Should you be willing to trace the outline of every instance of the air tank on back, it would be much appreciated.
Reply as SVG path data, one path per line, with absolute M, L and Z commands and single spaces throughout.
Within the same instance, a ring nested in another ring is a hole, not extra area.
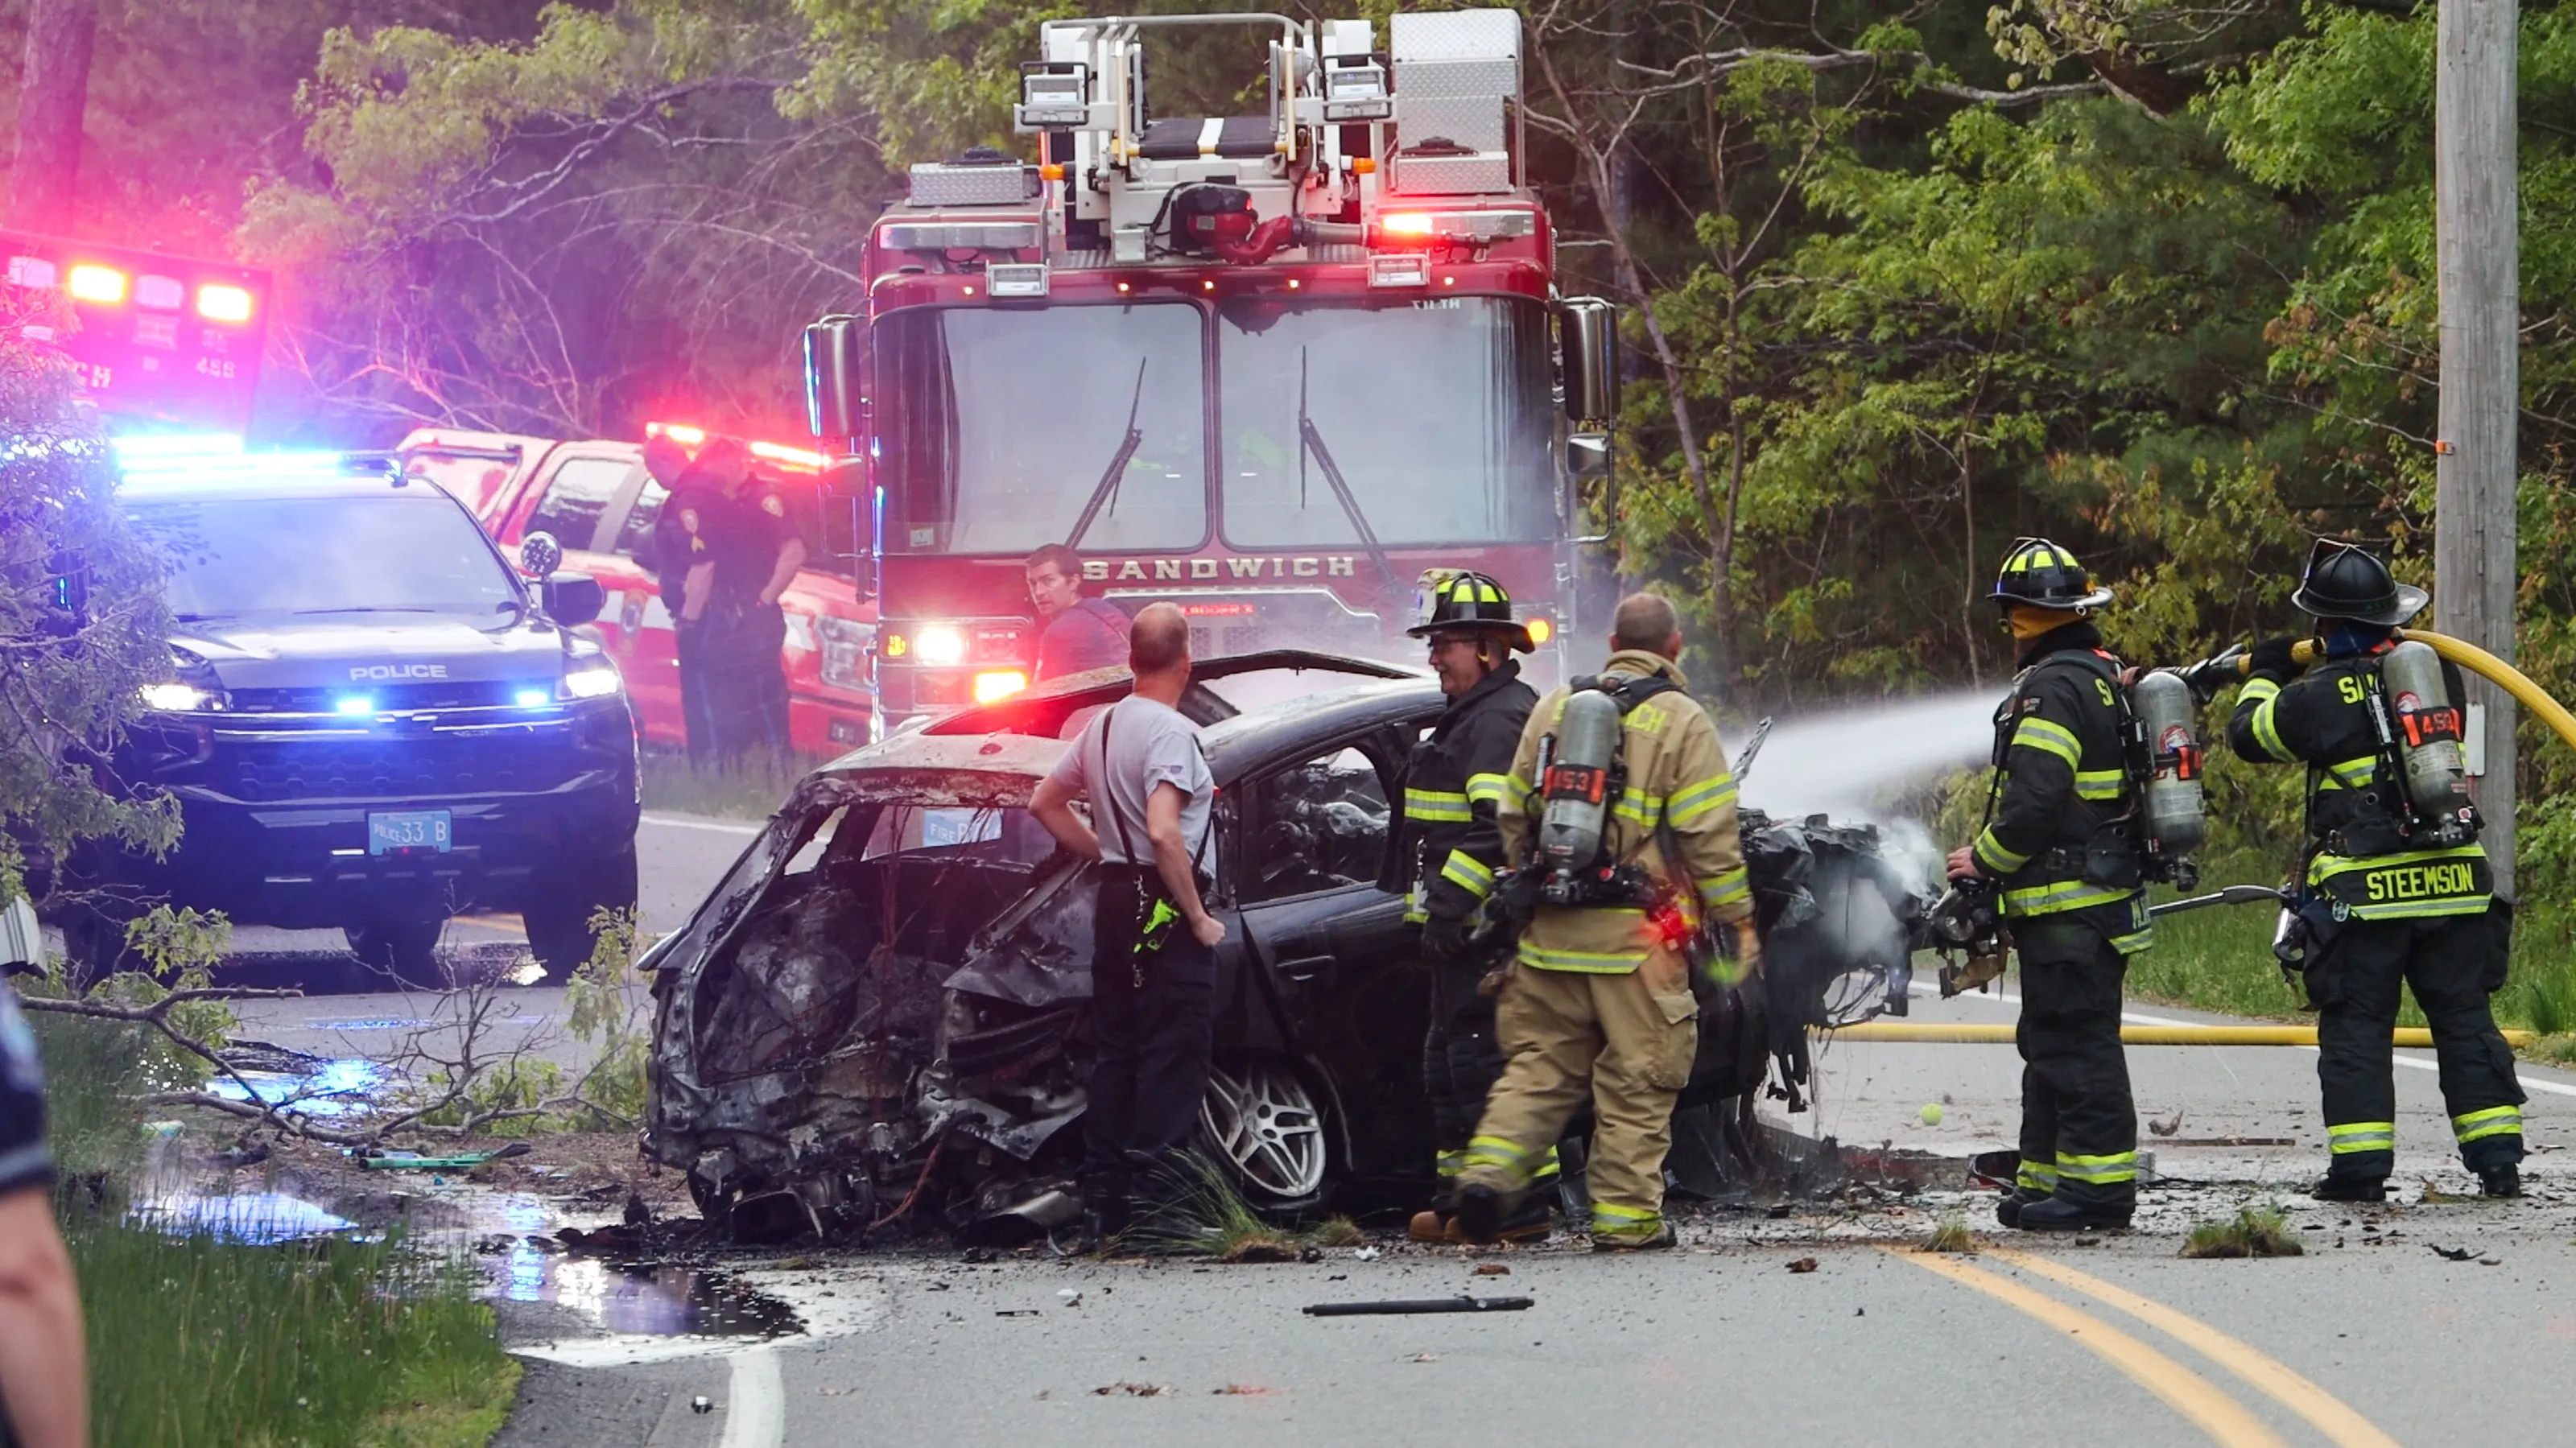
M 1600 852 L 1610 801 L 1607 796 L 1609 773 L 1622 737 L 1623 720 L 1616 700 L 1598 689 L 1577 688 L 1565 698 L 1554 734 L 1554 744 L 1543 785 L 1544 811 L 1538 830 L 1538 862 L 1550 871 L 1571 872 L 1591 867 Z
M 2130 690 L 2132 706 L 2146 744 L 2150 774 L 2142 792 L 2145 833 L 2154 851 L 2168 861 L 2178 859 L 2198 849 L 2207 837 L 2202 776 L 2202 751 L 2194 731 L 2195 713 L 2191 689 L 2177 673 L 2153 670 L 2140 676 Z
M 2429 645 L 2411 639 L 2397 643 L 2381 661 L 2381 680 L 2390 705 L 2407 796 L 2417 812 L 2428 821 L 2467 830 L 2472 816 L 2463 748 L 2464 731 L 2460 710 L 2452 705 L 2438 654 Z

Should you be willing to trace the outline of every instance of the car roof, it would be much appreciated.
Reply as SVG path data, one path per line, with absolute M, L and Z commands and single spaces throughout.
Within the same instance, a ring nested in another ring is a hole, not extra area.
M 989 708 L 952 717 L 929 729 L 906 732 L 847 754 L 823 767 L 817 774 L 866 784 L 902 798 L 927 803 L 1025 804 L 1029 786 L 1055 766 L 1070 744 L 1053 733 L 977 731 L 952 728 L 969 714 L 985 722 L 1001 722 Z M 1292 758 L 1346 737 L 1436 713 L 1443 701 L 1435 682 L 1368 661 L 1279 650 L 1352 667 L 1346 671 L 1368 681 L 1307 694 L 1275 704 L 1250 708 L 1204 725 L 1202 740 L 1216 782 L 1223 787 L 1273 759 Z M 1058 702 L 1074 698 L 1077 708 L 1108 704 L 1130 692 L 1125 670 L 1105 670 L 1049 683 L 1070 685 L 1051 696 Z M 1278 657 L 1272 654 L 1209 661 L 1211 666 Z M 1044 716 L 1068 721 L 1071 713 L 1049 708 Z

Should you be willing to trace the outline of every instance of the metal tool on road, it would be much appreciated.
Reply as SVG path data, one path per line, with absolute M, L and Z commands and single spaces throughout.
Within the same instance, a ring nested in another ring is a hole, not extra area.
M 1518 1311 L 1533 1307 L 1534 1299 L 1525 1296 L 1484 1298 L 1464 1294 L 1451 1298 L 1310 1304 L 1301 1310 L 1307 1315 L 1320 1317 L 1369 1315 L 1397 1315 Z

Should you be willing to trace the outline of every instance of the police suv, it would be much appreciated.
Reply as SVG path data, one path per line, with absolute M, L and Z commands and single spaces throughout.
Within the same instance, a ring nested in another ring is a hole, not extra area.
M 560 980 L 591 953 L 593 911 L 636 902 L 637 724 L 614 663 L 575 629 L 598 616 L 603 593 L 592 577 L 556 572 L 561 550 L 544 534 L 527 539 L 517 571 L 451 496 L 368 459 L 237 459 L 221 464 L 128 469 L 119 495 L 139 532 L 165 550 L 172 630 L 170 676 L 143 691 L 146 713 L 111 764 L 123 786 L 171 794 L 185 816 L 181 844 L 162 860 L 110 848 L 75 861 L 83 905 L 64 924 L 76 965 L 93 973 L 120 962 L 123 919 L 154 900 L 225 913 L 236 924 L 342 929 L 361 961 L 417 984 L 442 984 L 433 951 L 450 914 L 515 910 L 547 974 Z

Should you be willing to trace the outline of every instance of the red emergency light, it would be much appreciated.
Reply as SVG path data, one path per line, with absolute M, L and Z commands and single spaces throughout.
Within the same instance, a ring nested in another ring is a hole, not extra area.
M 79 329 L 61 335 L 45 322 L 24 324 L 27 340 L 55 345 L 73 362 L 90 400 L 126 434 L 144 431 L 240 435 L 247 431 L 264 348 L 263 315 L 269 275 L 223 261 L 11 232 L 0 237 L 8 285 L 65 296 L 79 316 Z
M 763 440 L 744 440 L 745 449 L 754 457 L 804 470 L 819 471 L 832 461 L 824 453 Z M 707 442 L 711 435 L 708 430 L 694 425 L 651 421 L 646 424 L 646 437 L 665 437 L 693 452 Z

